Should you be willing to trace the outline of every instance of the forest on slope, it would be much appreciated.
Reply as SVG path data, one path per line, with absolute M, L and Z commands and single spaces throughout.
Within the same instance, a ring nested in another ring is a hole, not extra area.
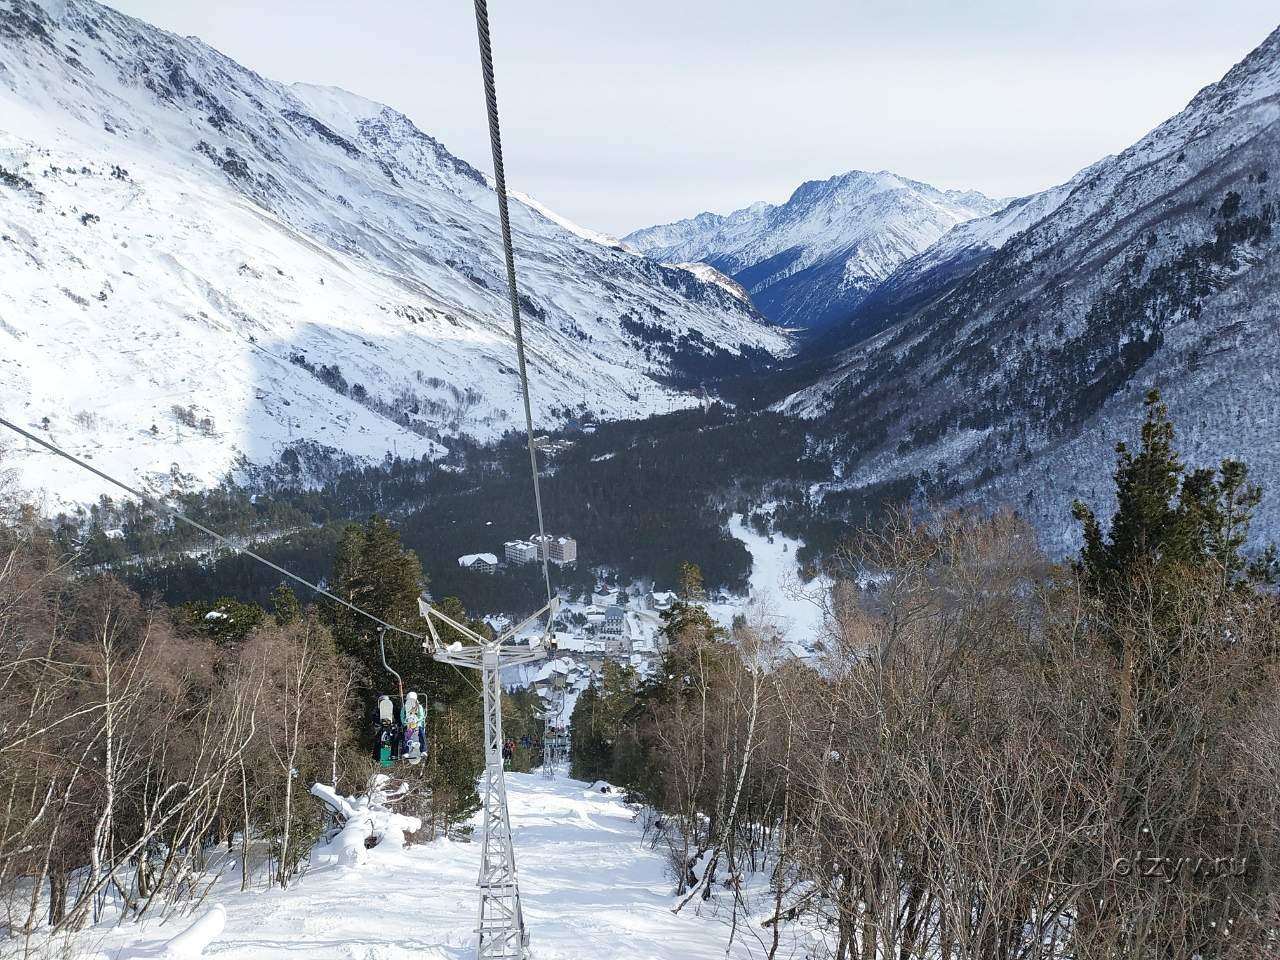
M 573 717 L 573 775 L 619 783 L 649 811 L 650 840 L 668 855 L 679 910 L 709 910 L 774 959 L 796 925 L 815 931 L 820 955 L 843 960 L 934 956 L 978 960 L 1095 958 L 1248 960 L 1275 954 L 1280 890 L 1275 867 L 1280 851 L 1280 619 L 1272 568 L 1239 554 L 1262 494 L 1239 461 L 1200 471 L 1183 467 L 1167 410 L 1153 393 L 1138 443 L 1117 449 L 1114 516 L 1102 520 L 1083 502 L 1072 506 L 1086 546 L 1071 564 L 1046 559 L 1027 523 L 1011 513 L 952 513 L 928 519 L 901 512 L 846 542 L 828 605 L 830 636 L 818 667 L 780 657 L 782 636 L 746 615 L 727 632 L 705 613 L 697 571 L 687 569 L 679 602 L 666 617 L 667 649 L 662 668 L 646 679 L 614 664 L 577 702 Z
M 31 948 L 110 916 L 126 920 L 179 914 L 205 895 L 213 856 L 239 876 L 242 890 L 287 887 L 305 869 L 327 826 L 324 808 L 307 792 L 310 783 L 323 782 L 346 794 L 365 794 L 378 770 L 371 711 L 378 693 L 396 693 L 369 622 L 327 599 L 315 605 L 278 584 L 266 606 L 230 597 L 219 606 L 196 602 L 172 608 L 146 600 L 63 545 L 7 480 L 0 488 L 0 785 L 6 799 L 0 820 L 0 953 Z M 422 821 L 419 841 L 462 830 L 479 803 L 475 781 L 482 766 L 480 698 L 474 680 L 431 659 L 413 637 L 391 635 L 387 655 L 426 705 L 426 760 L 398 772 L 404 791 L 397 810 Z M 334 593 L 405 630 L 426 632 L 417 604 L 423 581 L 420 564 L 385 520 L 345 528 L 330 563 L 329 582 Z M 528 694 L 517 694 L 507 702 L 508 731 L 517 736 L 542 730 Z M 468 620 L 457 599 L 440 603 L 451 617 Z M 515 769 L 527 769 L 533 757 L 522 751 Z

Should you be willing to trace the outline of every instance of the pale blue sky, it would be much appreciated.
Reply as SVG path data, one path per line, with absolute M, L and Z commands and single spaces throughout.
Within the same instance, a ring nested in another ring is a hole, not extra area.
M 707 210 L 722 212 L 759 200 L 782 201 L 798 183 L 855 168 L 890 170 L 944 187 L 975 188 L 996 196 L 1023 195 L 1065 180 L 1081 167 L 1136 140 L 1255 47 L 1280 21 L 1274 0 L 1033 0 L 642 0 L 490 0 L 509 182 L 586 226 L 617 233 Z M 484 170 L 489 168 L 471 3 L 466 0 L 345 0 L 112 0 L 117 8 L 184 35 L 194 34 L 268 78 L 335 84 L 395 106 L 456 153 Z

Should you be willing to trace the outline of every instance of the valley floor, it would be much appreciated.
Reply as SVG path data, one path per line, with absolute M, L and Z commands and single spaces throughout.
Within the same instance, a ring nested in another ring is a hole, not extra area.
M 568 778 L 545 779 L 539 774 L 507 774 L 526 922 L 532 933 L 531 960 L 698 960 L 763 957 L 766 951 L 740 920 L 734 948 L 726 955 L 731 920 L 729 902 L 705 906 L 701 917 L 688 908 L 677 916 L 661 850 L 649 849 L 634 813 L 616 794 L 603 794 Z M 237 879 L 229 876 L 208 899 L 226 907 L 226 927 L 200 956 L 240 960 L 311 960 L 461 960 L 472 957 L 479 844 L 441 840 L 404 849 L 374 848 L 367 864 L 357 867 L 317 864 L 287 890 L 239 892 Z M 163 925 L 128 925 L 91 936 L 74 955 L 89 960 L 136 960 L 193 954 L 166 954 L 164 944 L 191 922 L 187 920 Z M 783 942 L 778 958 L 807 956 L 801 945 Z

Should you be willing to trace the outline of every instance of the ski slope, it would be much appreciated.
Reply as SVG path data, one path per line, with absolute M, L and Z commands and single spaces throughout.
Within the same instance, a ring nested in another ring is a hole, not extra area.
M 727 629 L 737 614 L 745 615 L 749 621 L 762 622 L 776 631 L 787 643 L 782 654 L 803 659 L 813 653 L 826 632 L 826 597 L 829 584 L 822 578 L 806 584 L 800 577 L 796 561 L 796 552 L 804 542 L 776 533 L 771 537 L 761 535 L 749 526 L 741 514 L 733 514 L 728 527 L 731 535 L 743 543 L 751 554 L 753 564 L 746 598 L 731 598 L 727 603 L 707 603 L 708 612 Z
M 216 957 L 225 960 L 460 960 L 472 956 L 480 844 L 442 840 L 403 849 L 373 848 L 361 867 L 316 864 L 287 890 L 240 892 L 238 876 L 225 876 L 208 899 L 206 928 L 217 927 L 215 902 L 225 910 L 225 926 L 202 952 L 164 950 L 192 919 L 163 925 L 135 925 L 88 933 L 78 955 L 86 960 L 140 960 L 147 957 Z M 760 943 L 740 922 L 735 947 L 726 955 L 730 926 L 729 902 L 711 904 L 699 917 L 689 908 L 677 916 L 662 853 L 643 842 L 641 827 L 617 794 L 600 794 L 582 782 L 508 773 L 508 786 L 525 918 L 532 935 L 530 960 L 704 960 L 763 956 Z M 778 957 L 803 957 L 802 944 L 784 941 Z M 762 897 L 758 907 L 767 912 L 770 905 Z

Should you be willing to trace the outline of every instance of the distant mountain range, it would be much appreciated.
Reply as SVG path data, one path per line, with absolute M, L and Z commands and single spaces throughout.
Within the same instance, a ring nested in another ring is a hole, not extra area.
M 587 418 L 641 417 L 696 402 L 705 385 L 806 421 L 813 456 L 836 463 L 832 478 L 805 488 L 833 519 L 876 497 L 916 497 L 949 504 L 1012 504 L 1033 518 L 1056 549 L 1074 542 L 1066 505 L 1077 495 L 1107 507 L 1115 441 L 1134 432 L 1143 391 L 1159 385 L 1171 407 L 1188 460 L 1200 466 L 1228 454 L 1246 460 L 1269 491 L 1257 529 L 1280 536 L 1280 240 L 1275 231 L 1280 155 L 1280 30 L 1138 143 L 1045 192 L 1007 202 L 933 187 L 884 172 L 854 172 L 801 186 L 788 201 L 639 230 L 619 242 L 571 223 L 522 195 L 513 204 L 537 421 L 549 428 Z M 485 177 L 392 109 L 336 89 L 271 83 L 195 40 L 179 38 L 87 0 L 0 0 L 0 399 L 4 411 L 101 465 L 164 487 L 207 486 L 228 474 L 309 477 L 333 464 L 441 452 L 459 435 L 488 441 L 517 426 L 518 400 L 492 191 Z M 18 443 L 2 459 L 59 502 L 91 500 L 102 487 Z
M 178 37 L 88 0 L 0 0 L 0 380 L 0 407 L 61 444 L 131 477 L 141 473 L 160 486 L 204 485 L 268 466 L 300 474 L 337 451 L 357 462 L 436 452 L 453 436 L 493 439 L 515 426 L 518 392 L 493 191 L 486 177 L 391 108 L 336 89 L 270 82 L 195 39 Z M 537 422 L 549 429 L 583 416 L 636 417 L 693 403 L 702 383 L 724 371 L 758 368 L 791 351 L 790 338 L 760 315 L 737 288 L 705 270 L 662 266 L 519 197 L 512 209 Z M 94 499 L 98 481 L 17 444 L 8 449 L 26 481 L 58 501 Z
M 1143 392 L 1158 385 L 1170 405 L 1188 461 L 1202 467 L 1228 455 L 1247 461 L 1269 492 L 1259 516 L 1259 531 L 1280 536 L 1280 238 L 1276 231 L 1280 174 L 1280 33 L 1278 29 L 1220 81 L 1201 90 L 1185 109 L 1119 155 L 1095 162 L 1063 186 L 1014 202 L 992 215 L 966 222 L 899 267 L 834 330 L 825 345 L 846 344 L 834 357 L 809 355 L 814 380 L 778 404 L 778 409 L 813 419 L 813 430 L 838 461 L 840 478 L 825 488 L 832 504 L 886 486 L 945 502 L 1010 503 L 1034 517 L 1049 543 L 1066 547 L 1076 535 L 1067 510 L 1073 496 L 1107 504 L 1115 440 L 1134 435 Z
M 702 262 L 711 266 L 743 286 L 758 308 L 775 322 L 813 334 L 847 319 L 856 307 L 906 260 L 923 251 L 958 224 L 990 214 L 1004 205 L 975 191 L 946 191 L 884 171 L 873 173 L 853 171 L 827 180 L 803 183 L 783 205 L 758 203 L 725 216 L 705 212 L 691 219 L 635 231 L 622 239 L 625 245 L 666 263 Z

